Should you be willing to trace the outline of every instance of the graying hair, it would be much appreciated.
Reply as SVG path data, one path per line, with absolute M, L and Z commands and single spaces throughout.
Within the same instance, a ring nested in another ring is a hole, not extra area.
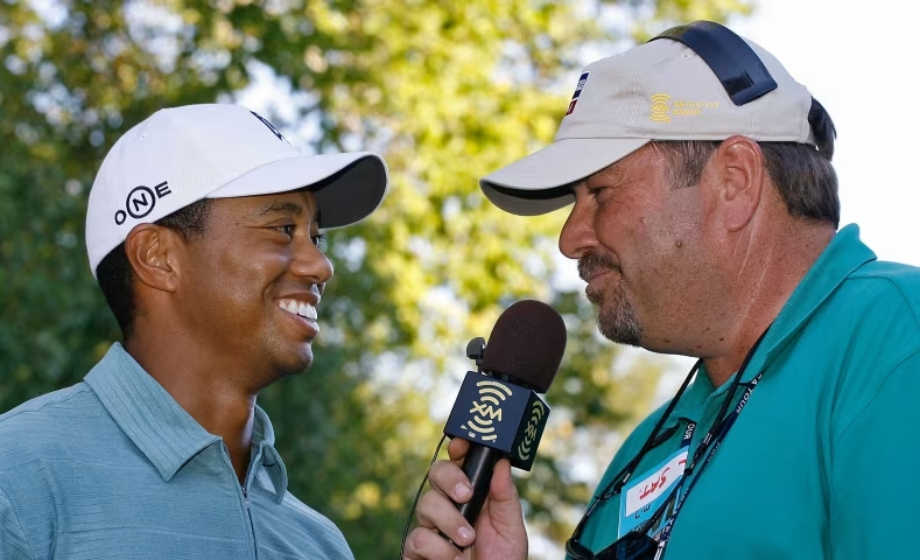
M 808 118 L 815 138 L 815 146 L 790 142 L 759 142 L 767 171 L 791 215 L 796 217 L 831 223 L 836 229 L 839 225 L 840 209 L 837 177 L 831 161 L 833 155 L 835 131 L 832 121 L 820 103 L 813 99 Z M 673 188 L 684 188 L 698 184 L 704 167 L 713 153 L 719 147 L 720 141 L 655 141 L 650 144 L 666 155 L 670 160 L 667 177 Z

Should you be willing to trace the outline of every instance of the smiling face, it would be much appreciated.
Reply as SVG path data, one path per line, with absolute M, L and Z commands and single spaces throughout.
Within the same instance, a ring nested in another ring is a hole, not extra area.
M 218 356 L 216 363 L 232 363 L 234 371 L 251 378 L 254 385 L 264 385 L 282 376 L 302 371 L 312 364 L 312 342 L 319 332 L 316 308 L 334 268 L 321 249 L 316 202 L 312 193 L 303 190 L 277 194 L 212 200 L 205 233 L 187 244 L 177 294 L 182 320 L 200 343 L 202 356 Z
M 598 308 L 599 328 L 606 337 L 616 342 L 640 346 L 657 351 L 686 350 L 675 347 L 686 331 L 693 328 L 694 314 L 710 295 L 705 288 L 707 264 L 711 259 L 704 230 L 706 209 L 699 187 L 673 188 L 667 177 L 668 159 L 652 146 L 646 146 L 609 167 L 589 177 L 575 188 L 576 202 L 560 236 L 560 249 L 568 257 L 579 260 L 579 273 L 587 283 L 586 295 Z

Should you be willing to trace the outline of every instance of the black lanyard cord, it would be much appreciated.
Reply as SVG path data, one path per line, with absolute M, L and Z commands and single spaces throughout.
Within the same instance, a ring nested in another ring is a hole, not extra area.
M 655 446 L 657 436 L 691 381 L 702 365 L 702 358 L 694 364 L 675 396 L 659 419 L 643 446 L 633 459 L 621 470 L 619 474 L 610 481 L 602 494 L 608 499 L 613 495 L 619 492 L 632 475 L 634 470 L 645 454 Z
M 621 470 L 618 474 L 611 479 L 601 492 L 595 495 L 573 532 L 573 538 L 577 540 L 580 536 L 586 523 L 595 509 L 601 504 L 620 491 L 633 473 L 638 464 L 649 449 L 653 448 L 658 433 L 663 425 L 667 420 L 680 398 L 688 386 L 690 381 L 701 366 L 703 360 L 698 360 L 691 369 L 675 396 L 671 401 L 651 432 L 640 450 Z
M 712 442 L 714 437 L 721 432 L 723 428 L 723 424 L 726 420 L 726 414 L 741 383 L 742 378 L 750 361 L 764 338 L 769 329 L 769 325 L 762 333 L 748 352 L 742 362 L 736 375 L 735 376 L 710 430 L 707 433 L 697 449 L 694 453 L 693 460 L 688 464 L 685 474 L 688 475 L 692 473 L 698 461 L 703 455 L 709 447 Z
M 707 433 L 704 439 L 694 454 L 694 458 L 685 470 L 684 475 L 660 510 L 657 514 L 664 510 L 672 499 L 676 499 L 674 506 L 671 510 L 658 537 L 659 544 L 655 560 L 659 560 L 669 539 L 675 521 L 691 491 L 699 480 L 703 470 L 712 460 L 722 442 L 742 411 L 763 375 L 763 371 L 759 372 L 749 383 L 745 383 L 747 388 L 740 401 L 735 407 L 731 414 L 726 416 L 726 412 L 733 401 L 733 397 L 738 387 L 742 384 L 741 380 L 752 357 L 769 330 L 769 325 L 760 336 L 745 357 L 735 377 L 711 429 Z M 690 481 L 685 492 L 679 492 L 690 476 L 698 461 L 704 455 L 705 459 L 696 476 Z M 706 454 L 711 445 L 711 451 Z
M 750 383 L 742 383 L 742 378 L 750 361 L 769 330 L 769 325 L 759 337 L 746 354 L 736 375 L 733 379 L 711 428 L 704 437 L 684 471 L 683 476 L 671 491 L 667 498 L 653 516 L 632 532 L 645 532 L 656 523 L 669 508 L 669 504 L 674 505 L 667 513 L 667 518 L 664 522 L 657 558 L 661 555 L 670 535 L 670 531 L 683 503 L 702 473 L 703 467 L 709 464 L 718 448 L 740 413 L 763 374 L 761 371 Z M 567 544 L 578 541 L 594 510 L 622 489 L 646 454 L 662 441 L 657 441 L 661 429 L 673 412 L 679 400 L 702 365 L 703 360 L 699 359 L 693 366 L 676 394 L 668 405 L 639 451 L 604 488 L 602 492 L 596 494 L 574 531 Z M 732 414 L 727 414 L 738 388 L 742 384 L 748 387 Z M 686 492 L 679 492 L 692 473 L 698 462 L 704 455 L 706 458 L 699 471 L 687 487 Z M 681 446 L 689 446 L 697 423 L 691 422 L 686 431 Z

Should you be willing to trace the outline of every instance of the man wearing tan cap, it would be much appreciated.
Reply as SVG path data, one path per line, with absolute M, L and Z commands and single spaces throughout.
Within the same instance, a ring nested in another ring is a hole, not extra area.
M 599 329 L 608 339 L 658 352 L 699 358 L 675 396 L 636 427 L 614 458 L 566 546 L 567 557 L 577 560 L 879 559 L 920 557 L 918 521 L 920 447 L 916 433 L 920 412 L 920 269 L 877 261 L 853 224 L 840 229 L 836 176 L 831 164 L 835 132 L 826 110 L 768 52 L 715 23 L 697 22 L 672 29 L 647 43 L 585 67 L 552 145 L 485 177 L 480 183 L 486 196 L 501 209 L 520 215 L 536 215 L 574 204 L 560 236 L 560 251 L 577 262 L 589 299 L 597 306 Z M 419 525 L 406 541 L 406 558 L 520 560 L 527 558 L 527 538 L 508 462 L 497 465 L 490 496 L 473 530 L 454 506 L 469 499 L 469 484 L 459 467 L 467 445 L 456 439 L 449 448 L 453 462 L 438 462 L 431 471 L 432 489 L 419 502 Z
M 184 106 L 160 110 L 125 133 L 106 155 L 90 192 L 86 223 L 86 242 L 90 267 L 123 331 L 124 342 L 114 344 L 80 384 L 31 400 L 0 416 L 0 560 L 194 559 L 199 560 L 305 559 L 348 560 L 353 556 L 341 533 L 329 520 L 291 495 L 268 415 L 255 404 L 259 390 L 281 378 L 307 369 L 313 361 L 312 344 L 320 330 L 316 309 L 334 269 L 322 249 L 322 228 L 342 227 L 364 219 L 381 203 L 388 183 L 385 162 L 372 152 L 307 156 L 296 150 L 268 120 L 243 107 L 226 104 Z

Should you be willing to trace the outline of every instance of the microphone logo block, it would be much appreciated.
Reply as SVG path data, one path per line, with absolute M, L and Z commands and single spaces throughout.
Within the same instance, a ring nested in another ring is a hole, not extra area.
M 548 406 L 535 391 L 526 388 L 507 381 L 495 379 L 476 372 L 467 372 L 444 430 L 445 435 L 461 438 L 474 443 L 501 451 L 509 458 L 513 466 L 527 470 L 532 466 L 536 453 L 550 410 Z
M 502 421 L 502 412 L 501 405 L 507 398 L 513 394 L 512 390 L 500 382 L 487 380 L 477 382 L 476 385 L 479 391 L 479 401 L 473 401 L 472 407 L 469 411 L 472 416 L 471 420 L 460 428 L 474 431 L 480 433 L 482 441 L 493 441 L 497 440 L 496 429 L 493 423 Z M 472 433 L 470 437 L 475 437 Z
M 537 400 L 532 403 L 531 415 L 523 432 L 521 441 L 515 449 L 516 454 L 523 461 L 530 460 L 532 455 L 536 448 L 535 442 L 539 439 L 538 436 L 542 433 L 542 429 L 545 424 L 545 417 L 549 411 L 546 406 L 541 400 Z

